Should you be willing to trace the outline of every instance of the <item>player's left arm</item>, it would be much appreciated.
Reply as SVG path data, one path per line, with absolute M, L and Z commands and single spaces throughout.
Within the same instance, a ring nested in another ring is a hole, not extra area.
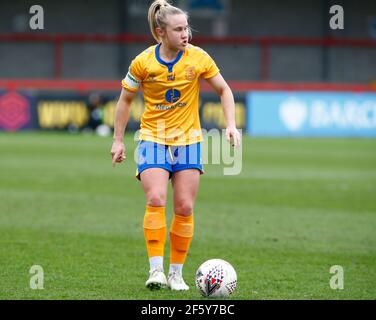
M 207 81 L 220 97 L 225 119 L 226 123 L 226 139 L 234 146 L 238 148 L 240 145 L 240 134 L 236 127 L 235 114 L 235 106 L 234 97 L 232 91 L 220 73 L 216 73 L 218 74 L 210 78 L 204 79 Z

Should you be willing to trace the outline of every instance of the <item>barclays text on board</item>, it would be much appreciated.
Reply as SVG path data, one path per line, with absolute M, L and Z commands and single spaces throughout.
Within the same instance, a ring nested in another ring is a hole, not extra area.
M 247 95 L 247 105 L 248 109 L 247 118 L 247 132 L 252 135 L 257 136 L 343 136 L 376 137 L 376 94 L 370 93 L 350 93 L 328 92 L 275 92 L 252 92 Z

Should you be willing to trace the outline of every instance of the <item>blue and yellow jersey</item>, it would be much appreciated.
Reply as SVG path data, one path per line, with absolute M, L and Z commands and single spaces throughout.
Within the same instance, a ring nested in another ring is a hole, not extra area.
M 122 81 L 122 87 L 132 92 L 136 92 L 141 86 L 144 94 L 145 110 L 141 119 L 140 140 L 151 141 L 167 145 L 186 145 L 202 141 L 202 137 L 199 116 L 199 78 L 208 79 L 218 74 L 219 70 L 212 58 L 202 49 L 196 46 L 190 45 L 183 51 L 181 51 L 173 62 L 164 62 L 159 55 L 160 44 L 150 47 L 137 56 L 132 62 L 126 76 Z

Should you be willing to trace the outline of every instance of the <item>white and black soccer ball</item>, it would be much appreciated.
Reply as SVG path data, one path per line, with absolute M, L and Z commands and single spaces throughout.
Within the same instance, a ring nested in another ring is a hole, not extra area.
M 235 291 L 237 284 L 237 275 L 235 270 L 231 264 L 224 260 L 220 259 L 211 259 L 204 262 L 198 269 L 196 273 L 195 279 L 195 283 L 197 288 L 204 297 L 209 297 L 224 298 L 229 296 Z

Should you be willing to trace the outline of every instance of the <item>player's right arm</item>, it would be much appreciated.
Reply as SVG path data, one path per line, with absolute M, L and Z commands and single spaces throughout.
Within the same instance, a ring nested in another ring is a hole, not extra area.
M 112 149 L 111 147 L 112 164 L 121 163 L 126 158 L 125 154 L 124 137 L 124 133 L 129 119 L 130 111 L 131 104 L 133 99 L 137 93 L 123 88 L 116 106 L 114 125 L 114 131 Z
M 142 83 L 142 81 L 145 77 L 144 72 L 144 55 L 141 54 L 132 61 L 127 74 L 121 83 L 123 89 L 122 90 L 117 104 L 115 113 L 113 143 L 111 151 L 112 159 L 112 164 L 121 163 L 125 159 L 124 132 L 129 119 L 131 103 Z

